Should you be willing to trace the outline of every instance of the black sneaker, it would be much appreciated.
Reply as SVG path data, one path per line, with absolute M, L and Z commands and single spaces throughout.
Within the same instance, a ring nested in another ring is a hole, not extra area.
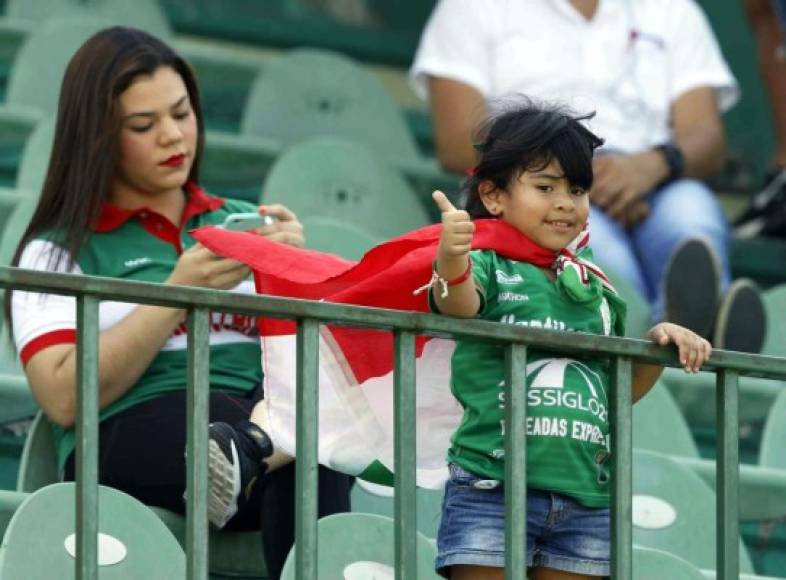
M 720 263 L 716 254 L 705 240 L 693 238 L 684 241 L 676 248 L 670 259 L 663 276 L 664 298 L 664 320 L 683 326 L 704 337 L 708 337 L 712 330 L 720 297 Z
M 211 423 L 209 427 L 208 460 L 208 518 L 213 525 L 220 529 L 236 514 L 241 504 L 248 500 L 256 483 L 264 474 L 267 469 L 264 459 L 273 454 L 272 444 L 266 433 L 258 425 L 245 421 L 234 426 L 224 422 Z
M 767 237 L 786 238 L 786 169 L 777 168 L 770 172 L 766 177 L 764 186 L 761 191 L 754 195 L 748 208 L 734 221 L 734 235 L 739 238 Z
M 758 287 L 748 279 L 739 279 L 731 284 L 718 309 L 717 318 L 713 338 L 714 347 L 726 350 L 754 353 L 759 353 L 763 344 L 766 332 L 766 311 Z

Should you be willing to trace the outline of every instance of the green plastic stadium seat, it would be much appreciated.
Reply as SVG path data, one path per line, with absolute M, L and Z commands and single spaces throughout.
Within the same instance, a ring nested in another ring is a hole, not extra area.
M 171 30 L 166 15 L 156 0 L 135 0 L 131 2 L 124 0 L 92 0 L 88 2 L 81 0 L 37 0 L 33 2 L 26 0 L 6 0 L 6 15 L 11 18 L 38 23 L 52 18 L 101 19 L 112 25 L 134 26 L 161 37 L 170 36 Z
M 230 577 L 236 577 L 244 580 L 259 579 L 266 579 L 268 575 L 266 566 L 262 552 L 262 541 L 260 532 L 217 531 L 211 527 L 209 531 L 209 562 L 211 576 Z M 171 511 L 156 507 L 151 507 L 151 509 L 167 527 L 185 550 L 186 544 L 186 518 Z
M 251 137 L 243 135 L 235 135 L 209 130 L 206 134 L 204 153 L 200 169 L 200 182 L 211 194 L 256 202 L 267 174 L 281 151 L 280 144 L 267 139 Z
M 764 344 L 762 348 L 763 353 L 775 356 L 786 356 L 786 283 L 772 288 L 764 292 L 763 299 L 768 321 L 767 331 Z
M 685 420 L 667 388 L 659 382 L 645 397 L 634 406 L 633 433 L 634 447 L 662 453 L 692 470 L 714 489 L 716 484 L 716 465 L 715 461 L 700 458 L 698 449 Z M 740 464 L 740 520 L 760 520 L 786 516 L 786 469 L 776 469 L 747 464 Z
M 0 177 L 7 183 L 13 183 L 21 149 L 34 127 L 44 116 L 55 113 L 61 80 L 68 61 L 81 44 L 104 25 L 99 21 L 87 19 L 53 19 L 33 29 L 27 36 L 15 56 L 8 80 L 5 105 L 0 106 Z
M 267 574 L 265 563 L 261 551 L 261 537 L 259 532 L 241 532 L 219 531 L 210 528 L 209 533 L 209 557 L 211 573 L 215 575 L 249 578 L 266 578 Z M 33 492 L 61 480 L 57 465 L 55 444 L 50 423 L 40 411 L 34 420 L 23 449 L 17 481 L 17 492 Z M 151 509 L 168 528 L 184 549 L 186 540 L 186 520 L 183 516 L 162 508 L 152 507 Z
M 318 578 L 326 580 L 333 580 L 343 578 L 352 579 L 393 578 L 394 554 L 394 521 L 390 518 L 378 515 L 355 513 L 345 513 L 326 517 L 318 521 Z M 436 552 L 434 545 L 417 531 L 417 580 L 427 580 L 439 578 L 434 571 Z M 281 580 L 295 580 L 295 547 L 290 552 L 281 575 Z
M 381 238 L 376 237 L 359 227 L 333 218 L 317 216 L 310 216 L 301 220 L 303 225 L 307 248 L 336 254 L 347 259 L 358 261 L 366 251 L 383 241 Z
M 4 535 L 13 515 L 23 502 L 30 494 L 16 491 L 4 490 L 0 490 L 0 538 Z
M 671 455 L 686 457 L 699 457 L 699 451 L 679 408 L 668 390 L 662 383 L 658 382 L 653 387 L 633 408 L 633 443 L 635 448 L 651 450 Z
M 285 204 L 302 219 L 312 216 L 328 217 L 353 224 L 376 236 L 390 238 L 430 223 L 428 214 L 413 192 L 399 174 L 362 145 L 341 138 L 324 136 L 313 138 L 290 147 L 276 161 L 264 183 L 262 202 L 278 201 Z
M 689 468 L 660 453 L 634 449 L 633 456 L 633 539 L 635 544 L 672 553 L 686 560 L 698 568 L 715 569 L 715 495 L 711 488 Z M 753 573 L 752 565 L 744 546 L 740 543 L 740 568 L 742 572 Z
M 1 236 L 6 225 L 17 204 L 24 195 L 14 189 L 0 187 L 0 234 Z
M 75 52 L 88 38 L 107 25 L 106 21 L 96 18 L 73 18 L 49 19 L 34 30 L 27 38 L 18 52 L 10 75 L 6 101 L 9 106 L 30 108 L 46 114 L 56 113 L 60 86 L 67 64 Z
M 670 389 L 692 428 L 712 429 L 715 422 L 715 408 L 706 402 L 713 400 L 715 391 L 715 375 L 710 373 L 700 373 L 696 375 L 688 375 L 676 369 L 666 369 L 661 379 Z M 757 439 L 761 428 L 775 399 L 786 387 L 786 382 L 748 377 L 740 377 L 740 419 L 744 430 L 750 430 L 752 439 Z M 761 353 L 776 356 L 786 356 L 786 284 L 764 291 L 763 296 L 768 321 L 766 337 Z
M 419 155 L 415 143 L 397 106 L 380 81 L 356 62 L 340 54 L 322 50 L 304 49 L 293 51 L 268 63 L 263 74 L 259 76 L 251 89 L 246 106 L 241 127 L 243 133 L 275 139 L 287 146 L 316 135 L 330 135 L 344 137 L 365 145 L 384 158 L 417 159 Z
M 45 487 L 25 498 L 10 520 L 0 548 L 0 576 L 4 579 L 50 580 L 54 578 L 65 580 L 75 577 L 75 569 L 72 544 L 75 525 L 76 485 L 72 483 L 60 483 Z M 99 486 L 98 526 L 99 530 L 99 567 L 102 580 L 122 580 L 152 578 L 185 578 L 185 556 L 183 550 L 166 527 L 146 506 L 129 496 L 111 488 Z
M 200 100 L 206 123 L 208 129 L 224 131 L 235 133 L 239 132 L 243 112 L 251 87 L 263 68 L 264 61 L 249 51 L 241 49 L 230 50 L 203 37 L 197 40 L 185 36 L 170 40 L 171 45 L 186 58 L 195 71 L 200 90 Z
M 651 549 L 638 546 L 634 546 L 633 553 L 633 577 L 637 580 L 662 580 L 666 579 L 693 580 L 703 580 L 704 576 L 700 570 L 682 558 L 660 550 Z
M 16 175 L 16 186 L 19 191 L 19 195 L 29 195 L 37 198 L 40 194 L 46 175 L 51 154 L 54 132 L 54 116 L 48 116 L 39 121 L 27 139 L 22 150 L 19 166 Z
M 5 100 L 5 92 L 9 74 L 18 51 L 24 41 L 34 26 L 34 23 L 27 21 L 22 21 L 6 16 L 0 19 L 0 101 Z
M 34 492 L 46 486 L 61 481 L 56 458 L 56 447 L 50 422 L 40 410 L 36 415 L 27 436 L 23 450 L 18 474 L 16 490 L 20 492 Z
M 370 483 L 358 478 L 353 487 L 351 494 L 352 513 L 364 513 L 375 514 L 394 518 L 394 488 Z M 442 501 L 444 490 L 437 490 L 417 488 L 416 502 L 417 518 L 417 528 L 419 532 L 429 539 L 435 539 L 440 525 Z
M 786 469 L 786 388 L 776 399 L 771 408 L 763 432 L 759 458 L 759 464 L 771 468 Z

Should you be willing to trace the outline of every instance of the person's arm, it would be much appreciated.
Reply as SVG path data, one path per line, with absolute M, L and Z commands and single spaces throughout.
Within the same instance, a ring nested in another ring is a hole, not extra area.
M 677 347 L 680 361 L 687 373 L 697 373 L 705 361 L 710 357 L 712 348 L 709 342 L 686 328 L 670 323 L 659 323 L 649 330 L 645 337 L 661 346 L 673 344 Z M 633 367 L 632 386 L 632 402 L 636 402 L 644 396 L 654 385 L 663 371 L 663 366 L 641 363 L 635 363 Z
M 644 201 L 647 194 L 655 188 L 669 176 L 669 167 L 664 153 L 655 148 L 637 154 L 629 155 L 608 155 L 598 156 L 593 163 L 595 178 L 591 195 L 593 203 L 599 206 L 611 217 L 626 225 L 632 225 L 646 215 L 646 211 L 641 213 L 630 210 Z M 708 178 L 723 167 L 725 153 L 725 137 L 715 92 L 712 87 L 701 87 L 689 91 L 678 98 L 673 105 L 671 113 L 674 141 L 684 156 L 684 177 Z
M 480 299 L 476 290 L 474 277 L 471 272 L 471 264 L 469 256 L 475 227 L 466 211 L 455 209 L 443 192 L 435 191 L 432 197 L 442 213 L 442 230 L 436 260 L 436 273 L 446 281 L 458 280 L 470 269 L 470 274 L 464 280 L 449 287 L 447 295 L 443 297 L 441 284 L 435 285 L 431 290 L 434 301 L 441 314 L 468 318 L 476 316 L 480 308 Z
M 472 139 L 473 132 L 486 115 L 485 100 L 479 91 L 466 83 L 449 79 L 431 76 L 429 80 L 430 105 L 438 160 L 444 169 L 457 173 L 463 173 L 477 162 Z
M 141 305 L 113 327 L 99 334 L 99 407 L 103 408 L 118 399 L 134 385 L 185 317 L 185 311 L 180 309 Z M 58 344 L 43 349 L 32 356 L 25 365 L 25 372 L 34 395 L 43 410 L 52 421 L 64 427 L 74 426 L 76 406 L 76 346 L 72 344 Z M 216 289 L 231 289 L 248 276 L 249 270 L 244 264 L 217 256 L 202 246 L 197 244 L 182 254 L 166 284 L 197 286 Z

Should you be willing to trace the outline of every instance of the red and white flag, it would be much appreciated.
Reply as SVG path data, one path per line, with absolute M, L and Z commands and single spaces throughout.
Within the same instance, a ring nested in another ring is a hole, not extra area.
M 254 234 L 207 227 L 191 232 L 195 238 L 214 253 L 246 263 L 254 271 L 257 293 L 417 312 L 428 312 L 427 294 L 414 292 L 430 280 L 442 225 L 433 225 L 406 234 L 369 250 L 358 263 L 333 255 L 279 244 Z M 321 327 L 319 345 L 319 463 L 379 483 L 390 483 L 393 461 L 393 338 L 390 332 L 330 325 Z M 462 409 L 450 392 L 450 361 L 454 346 L 450 340 L 421 337 L 416 341 L 417 479 L 419 487 L 440 488 L 447 478 L 446 455 L 451 436 L 461 420 Z M 295 323 L 264 318 L 259 321 L 262 344 L 265 393 L 271 439 L 277 447 L 294 456 L 295 450 L 295 378 L 296 366 Z M 506 257 L 545 267 L 564 268 L 566 264 L 593 271 L 606 286 L 607 280 L 595 265 L 574 255 L 586 245 L 586 231 L 571 246 L 574 251 L 558 255 L 535 244 L 507 223 L 492 219 L 476 221 L 473 249 L 493 249 Z

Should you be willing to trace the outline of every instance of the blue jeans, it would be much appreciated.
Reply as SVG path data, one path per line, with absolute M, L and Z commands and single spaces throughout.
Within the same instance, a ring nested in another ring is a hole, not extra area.
M 696 237 L 705 239 L 719 256 L 721 267 L 721 286 L 724 291 L 730 282 L 728 254 L 729 227 L 725 216 L 714 193 L 703 182 L 681 178 L 649 194 L 650 212 L 647 218 L 628 231 L 593 205 L 590 212 L 591 246 L 599 262 L 624 277 L 650 304 L 654 322 L 662 318 L 664 307 L 661 281 L 670 256 L 678 244 L 687 238 Z
M 610 574 L 610 513 L 608 508 L 586 508 L 571 498 L 560 494 L 530 489 L 527 492 L 527 567 L 544 567 L 585 575 L 604 577 Z M 450 464 L 450 477 L 445 489 L 440 526 L 437 539 L 438 552 L 435 566 L 439 574 L 446 575 L 451 565 L 470 565 L 503 568 L 505 563 L 505 519 L 504 486 L 495 482 L 483 479 L 454 464 Z

